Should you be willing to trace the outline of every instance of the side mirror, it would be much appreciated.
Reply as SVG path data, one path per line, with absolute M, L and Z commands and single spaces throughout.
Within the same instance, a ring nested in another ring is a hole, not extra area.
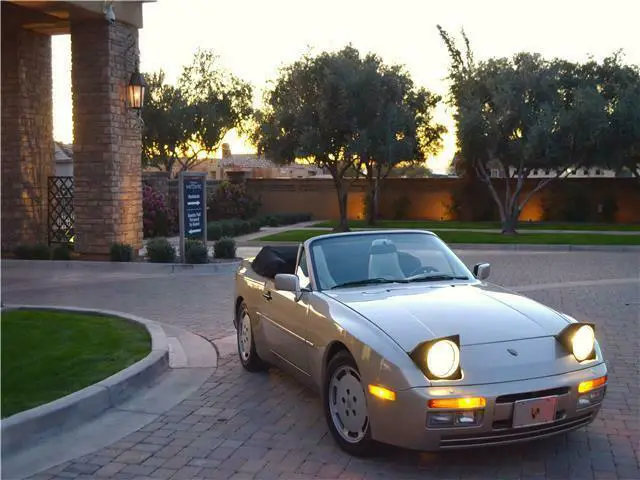
M 473 266 L 473 273 L 476 278 L 480 280 L 484 280 L 488 278 L 490 275 L 490 264 L 488 263 L 479 263 Z
M 300 292 L 300 288 L 299 279 L 297 275 L 289 274 L 277 274 L 274 280 L 276 290 L 286 291 L 298 293 Z

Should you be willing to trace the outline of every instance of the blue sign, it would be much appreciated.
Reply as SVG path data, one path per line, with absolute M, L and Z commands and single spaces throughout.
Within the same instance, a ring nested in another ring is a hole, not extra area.
M 206 204 L 205 190 L 206 190 L 203 178 L 195 178 L 183 177 L 183 207 L 184 205 L 183 216 L 184 234 L 185 238 L 204 238 L 206 232 L 204 223 Z

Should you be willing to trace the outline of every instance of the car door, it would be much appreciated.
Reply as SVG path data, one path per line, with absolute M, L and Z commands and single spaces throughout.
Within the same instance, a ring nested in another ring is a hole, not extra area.
M 308 360 L 307 322 L 309 305 L 307 295 L 304 291 L 297 301 L 295 292 L 279 291 L 275 289 L 274 281 L 270 279 L 265 283 L 262 295 L 262 302 L 261 315 L 264 321 L 263 330 L 268 344 L 272 353 L 289 365 L 305 375 L 309 375 Z M 300 279 L 300 284 L 303 289 L 309 287 L 308 272 L 306 268 L 306 258 L 301 247 L 296 274 Z

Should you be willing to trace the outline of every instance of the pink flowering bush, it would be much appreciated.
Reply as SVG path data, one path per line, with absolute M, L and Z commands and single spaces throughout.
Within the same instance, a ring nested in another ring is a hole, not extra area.
M 172 209 L 168 206 L 165 197 L 162 193 L 155 191 L 150 185 L 143 185 L 143 232 L 145 238 L 154 237 L 164 237 L 169 236 L 175 233 L 177 223 L 175 214 Z

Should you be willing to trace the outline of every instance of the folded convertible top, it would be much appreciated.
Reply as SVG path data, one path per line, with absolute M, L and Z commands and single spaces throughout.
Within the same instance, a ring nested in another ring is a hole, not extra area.
M 298 250 L 298 246 L 266 246 L 261 249 L 252 262 L 251 266 L 255 272 L 264 277 L 270 278 L 274 278 L 276 274 L 283 273 L 294 274 L 296 263 Z

